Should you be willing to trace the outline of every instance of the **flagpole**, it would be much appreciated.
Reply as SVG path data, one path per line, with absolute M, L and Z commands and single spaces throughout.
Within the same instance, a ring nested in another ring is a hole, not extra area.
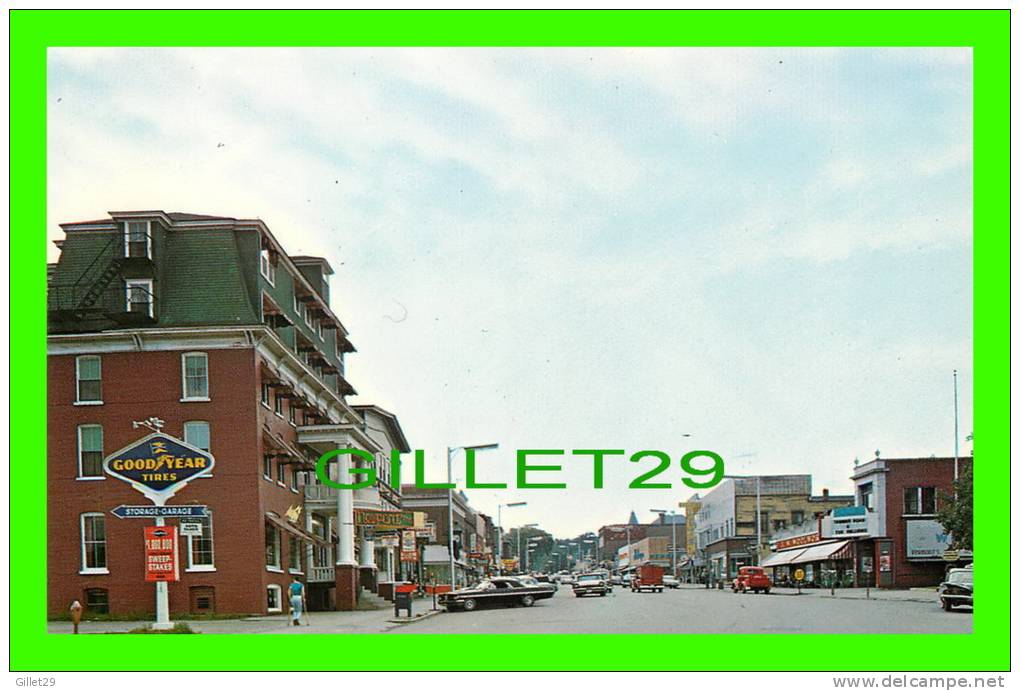
M 959 423 L 958 412 L 958 398 L 957 375 L 957 371 L 955 368 L 953 371 L 954 395 L 954 481 L 958 479 L 959 466 L 959 440 L 958 427 Z

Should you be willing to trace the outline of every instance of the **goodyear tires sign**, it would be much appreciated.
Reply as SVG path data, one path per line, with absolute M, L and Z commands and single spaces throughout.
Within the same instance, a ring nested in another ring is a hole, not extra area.
M 195 478 L 210 474 L 215 463 L 214 457 L 209 453 L 192 446 L 177 438 L 161 433 L 153 433 L 110 455 L 104 461 L 104 469 L 107 474 L 128 483 L 158 505 L 162 505 L 178 491 Z

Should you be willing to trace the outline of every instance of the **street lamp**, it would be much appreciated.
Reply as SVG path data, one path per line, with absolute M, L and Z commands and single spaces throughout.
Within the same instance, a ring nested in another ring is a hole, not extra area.
M 501 515 L 502 507 L 513 508 L 527 505 L 528 502 L 520 501 L 518 502 L 512 502 L 504 504 L 499 504 L 497 508 L 497 534 L 498 538 L 497 545 L 498 571 L 502 576 L 503 571 L 502 556 L 503 558 L 502 547 L 502 538 Z
M 493 450 L 498 448 L 498 443 L 492 443 L 488 444 L 463 446 L 447 448 L 447 459 L 448 508 L 448 520 L 447 525 L 449 560 L 451 591 L 456 589 L 455 564 L 453 545 L 453 485 L 452 460 L 455 453 L 460 450 L 471 450 L 475 451 L 484 450 Z
M 538 543 L 542 541 L 542 536 L 534 536 L 528 538 L 525 554 L 525 573 L 530 566 L 531 562 L 530 553 L 537 549 Z M 524 526 L 527 527 L 533 527 L 539 524 L 530 524 L 530 526 Z
M 676 519 L 677 513 L 671 510 L 667 511 L 668 510 L 651 509 L 650 511 L 664 517 L 669 515 L 672 525 L 672 542 L 671 540 L 672 571 L 674 578 L 677 574 L 677 569 L 676 552 L 677 548 L 676 539 Z

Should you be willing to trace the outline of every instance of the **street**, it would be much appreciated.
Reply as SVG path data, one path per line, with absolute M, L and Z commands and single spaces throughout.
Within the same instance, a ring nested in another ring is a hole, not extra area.
M 971 633 L 973 616 L 969 610 L 942 612 L 933 592 L 909 593 L 917 600 L 897 599 L 866 600 L 846 597 L 829 597 L 827 591 L 807 591 L 803 594 L 738 595 L 731 592 L 688 587 L 657 593 L 633 593 L 618 586 L 606 597 L 574 598 L 569 588 L 561 588 L 553 599 L 539 601 L 531 608 L 517 607 L 446 613 L 412 625 L 392 630 L 396 633 L 424 634 L 429 633 Z

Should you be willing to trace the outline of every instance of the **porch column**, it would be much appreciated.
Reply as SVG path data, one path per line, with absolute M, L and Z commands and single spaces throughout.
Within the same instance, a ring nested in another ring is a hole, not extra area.
M 362 528 L 360 534 L 360 564 L 359 568 L 360 574 L 360 586 L 374 592 L 376 589 L 376 569 L 374 549 L 374 535 L 369 528 Z
M 336 610 L 351 611 L 356 610 L 357 600 L 358 567 L 354 554 L 354 524 L 353 491 L 340 489 L 337 493 L 337 523 L 338 545 L 336 562 L 335 595 Z M 351 454 L 341 454 L 336 457 L 337 478 L 345 482 L 350 482 Z M 351 444 L 343 444 L 345 448 Z

